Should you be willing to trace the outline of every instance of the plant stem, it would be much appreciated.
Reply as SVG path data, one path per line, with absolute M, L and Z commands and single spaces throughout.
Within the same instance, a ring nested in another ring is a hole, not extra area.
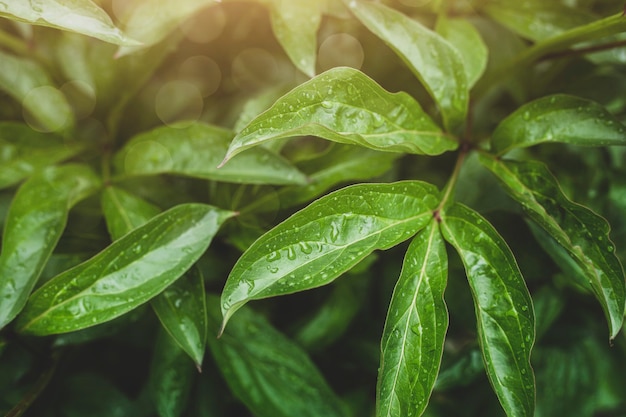
M 443 209 L 446 205 L 453 194 L 456 184 L 458 180 L 461 168 L 466 157 L 470 150 L 470 146 L 466 143 L 462 143 L 460 151 L 458 155 L 454 169 L 450 178 L 443 191 L 443 196 L 439 205 L 435 211 L 434 211 L 433 215 L 437 221 L 441 221 L 440 214 Z
M 29 55 L 31 53 L 31 49 L 26 42 L 21 39 L 17 37 L 0 30 L 0 46 L 3 46 L 12 51 L 20 55 L 25 56 Z

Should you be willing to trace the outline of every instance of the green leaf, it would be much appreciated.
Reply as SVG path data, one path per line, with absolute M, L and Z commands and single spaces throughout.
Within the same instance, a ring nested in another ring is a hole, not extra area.
M 59 397 L 64 399 L 59 405 L 59 413 L 66 417 L 82 417 L 87 415 L 91 417 L 134 417 L 138 416 L 138 410 L 133 402 L 119 387 L 115 385 L 104 375 L 84 372 L 74 373 L 58 381 L 64 384 L 60 387 L 55 387 Z
M 459 53 L 463 62 L 467 80 L 468 88 L 471 88 L 481 76 L 485 70 L 487 65 L 489 51 L 476 28 L 471 23 L 464 19 L 456 18 L 440 18 L 437 23 L 436 29 L 438 33 L 454 46 Z
M 101 183 L 91 169 L 85 166 L 72 164 L 59 167 L 49 167 L 35 174 L 20 187 L 11 204 L 4 228 L 0 261 L 0 329 L 10 322 L 22 309 L 40 274 L 57 243 L 65 226 L 70 208 L 96 190 Z
M 198 267 L 193 267 L 182 277 L 163 291 L 160 295 L 152 300 L 152 306 L 163 326 L 180 347 L 192 358 L 199 370 L 201 368 L 206 345 L 207 334 L 206 307 L 204 283 L 202 274 Z
M 434 155 L 457 148 L 457 143 L 438 128 L 415 100 L 405 93 L 389 93 L 360 71 L 345 67 L 338 67 L 327 71 L 294 89 L 278 100 L 272 107 L 248 124 L 233 140 L 226 156 L 227 160 L 246 149 L 268 140 L 306 135 L 312 135 L 336 142 L 359 145 L 376 150 Z
M 94 257 L 78 266 L 55 277 L 34 292 L 18 321 L 19 332 L 40 335 L 62 333 L 77 330 L 105 322 L 122 315 L 156 296 L 187 271 L 207 248 L 221 223 L 233 214 L 204 204 L 184 204 L 175 207 L 155 217 L 144 225 L 123 236 Z
M 120 188 L 112 186 L 107 186 L 102 194 L 101 201 L 102 207 L 108 230 L 112 240 L 117 240 L 131 231 L 143 225 L 161 212 L 161 209 L 134 195 L 127 192 Z
M 615 117 L 599 104 L 590 100 L 562 94 L 558 94 L 535 100 L 522 106 L 502 121 L 497 127 L 492 136 L 492 148 L 497 154 L 501 155 L 514 148 L 523 148 L 546 142 L 558 142 L 588 146 L 626 145 L 626 129 Z
M 437 378 L 435 385 L 435 390 L 448 390 L 460 387 L 466 387 L 473 383 L 478 378 L 484 375 L 485 371 L 484 363 L 482 357 L 481 351 L 477 345 L 467 349 L 456 356 L 447 367 L 442 367 Z M 444 354 L 444 364 L 446 357 Z
M 488 15 L 498 22 L 524 37 L 531 40 L 538 41 L 557 35 L 569 29 L 587 24 L 593 20 L 593 15 L 576 6 L 570 7 L 559 1 L 548 2 L 540 0 L 528 0 L 519 2 L 502 0 L 490 0 L 484 8 Z
M 32 118 L 32 123 L 37 129 L 50 132 L 64 130 L 74 125 L 74 114 L 64 95 L 54 87 L 47 73 L 39 64 L 32 60 L 18 57 L 0 51 L 0 90 L 4 90 L 14 99 L 19 102 Z
M 448 314 L 443 297 L 447 280 L 447 256 L 444 242 L 439 231 L 438 223 L 433 220 L 430 225 L 416 236 L 407 250 L 400 277 L 395 287 L 389 308 L 381 342 L 381 365 L 378 376 L 377 395 L 377 416 L 420 416 L 426 408 L 440 367 L 443 350 L 443 344 L 448 324 Z
M 623 268 L 615 253 L 615 248 L 609 237 L 610 227 L 606 220 L 587 208 L 572 202 L 562 192 L 555 178 L 542 163 L 531 161 L 521 162 L 505 161 L 484 157 L 480 160 L 500 179 L 508 193 L 521 204 L 526 214 L 546 231 L 564 248 L 583 271 L 603 309 L 608 320 L 611 339 L 617 335 L 623 323 L 626 300 L 626 286 Z
M 325 285 L 358 263 L 374 250 L 390 248 L 411 237 L 428 223 L 439 201 L 438 192 L 433 185 L 417 181 L 408 181 L 389 184 L 361 184 L 348 187 L 322 197 L 278 225 L 254 242 L 240 258 L 230 273 L 222 294 L 223 327 L 235 312 L 250 300 L 259 299 L 297 292 Z
M 189 176 L 197 178 L 238 183 L 267 184 L 306 184 L 306 177 L 283 158 L 263 148 L 258 148 L 234 158 L 221 168 L 216 168 L 225 155 L 232 136 L 231 131 L 200 123 L 184 126 L 162 127 L 134 136 L 115 157 L 114 163 L 117 171 L 126 175 L 152 175 L 166 173 Z
M 309 357 L 300 347 L 270 325 L 262 316 L 244 307 L 220 339 L 209 338 L 209 345 L 216 362 L 234 395 L 241 400 L 256 417 L 342 417 L 346 415 L 339 400 Z M 219 299 L 211 296 L 208 300 L 209 310 L 209 324 L 216 332 L 220 322 Z
M 156 406 L 157 413 L 161 417 L 180 417 L 186 408 L 191 390 L 194 377 L 194 369 L 186 354 L 170 337 L 165 331 L 161 330 L 158 334 L 152 360 L 149 380 L 151 397 Z
M 533 416 L 535 404 L 535 387 L 533 371 L 530 365 L 530 356 L 535 337 L 533 305 L 522 275 L 511 252 L 506 243 L 493 227 L 477 213 L 463 205 L 455 203 L 442 214 L 442 232 L 445 238 L 458 252 L 464 264 L 474 300 L 480 342 L 487 374 L 496 394 L 508 416 Z
M 24 124 L 12 122 L 0 122 L 0 164 L 2 168 L 0 172 L 0 188 L 5 188 L 13 185 L 28 177 L 35 172 L 43 168 L 54 164 L 77 154 L 84 149 L 84 145 L 74 142 L 66 142 L 60 137 L 53 135 L 36 132 Z
M 444 120 L 444 124 L 448 130 L 452 130 L 464 122 L 467 112 L 469 99 L 468 85 L 461 55 L 457 51 L 448 41 L 438 34 L 405 15 L 387 6 L 378 3 L 353 0 L 348 2 L 350 9 L 361 22 L 400 56 L 414 73 L 438 105 Z
M 114 25 L 107 13 L 90 0 L 31 0 L 27 1 L 12 1 L 4 2 L 0 11 L 0 16 L 13 20 L 71 31 L 100 39 L 107 42 L 122 45 L 136 45 L 138 42 L 128 37 Z
M 116 56 L 120 57 L 135 52 L 139 49 L 155 45 L 163 40 L 183 22 L 200 10 L 220 2 L 220 0 L 182 0 L 174 1 L 150 0 L 146 1 L 134 1 L 129 3 L 120 19 L 124 23 L 123 27 L 126 34 L 133 39 L 137 39 L 140 43 L 124 45 L 118 50 Z

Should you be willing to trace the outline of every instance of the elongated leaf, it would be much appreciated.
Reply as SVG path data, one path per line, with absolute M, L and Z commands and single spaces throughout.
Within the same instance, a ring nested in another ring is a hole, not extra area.
M 188 359 L 187 354 L 175 343 L 165 331 L 161 330 L 158 334 L 151 365 L 149 382 L 152 399 L 156 407 L 157 412 L 160 417 L 180 417 L 185 410 L 190 394 L 194 376 L 193 364 Z
M 139 135 L 130 140 L 116 156 L 114 161 L 117 171 L 126 175 L 151 175 L 167 173 L 189 176 L 206 179 L 239 183 L 268 184 L 306 184 L 306 177 L 283 158 L 263 148 L 254 149 L 235 158 L 220 169 L 216 168 L 226 153 L 232 134 L 226 130 L 205 124 L 197 123 L 189 126 L 162 127 Z
M 340 417 L 346 415 L 340 402 L 309 357 L 300 347 L 274 328 L 260 315 L 245 307 L 219 339 L 209 338 L 209 345 L 214 358 L 231 390 L 248 408 L 256 417 Z M 209 297 L 209 322 L 212 330 L 217 331 L 220 321 L 219 300 L 215 297 Z
M 25 58 L 20 58 L 0 51 L 0 90 L 5 91 L 18 102 L 22 105 L 33 118 L 37 128 L 46 131 L 59 131 L 74 125 L 74 115 L 65 97 L 53 84 L 45 70 L 35 61 Z
M 198 368 L 201 368 L 207 338 L 206 309 L 204 283 L 202 275 L 197 267 L 193 267 L 187 272 L 174 282 L 150 302 L 163 326 L 175 341 L 192 359 Z M 160 212 L 158 208 L 136 196 L 114 187 L 107 187 L 102 198 L 103 211 L 111 236 L 115 240 L 143 225 Z
M 379 371 L 377 391 L 377 416 L 381 417 L 419 415 L 425 410 L 439 370 L 443 349 L 443 344 L 448 324 L 448 313 L 443 299 L 447 278 L 447 258 L 445 245 L 440 233 L 438 223 L 433 220 L 430 225 L 416 236 L 407 250 L 401 274 L 393 294 L 389 308 L 381 342 L 381 366 Z
M 563 94 L 541 98 L 526 104 L 521 107 L 502 121 L 495 130 L 492 137 L 492 149 L 500 155 L 514 148 L 521 148 L 547 142 L 558 142 L 589 146 L 626 145 L 626 128 L 612 115 L 605 108 L 593 101 Z
M 623 321 L 626 302 L 626 286 L 623 268 L 615 253 L 615 248 L 608 235 L 610 228 L 606 220 L 585 207 L 572 202 L 562 192 L 555 178 L 542 163 L 530 161 L 523 162 L 505 161 L 484 157 L 480 160 L 500 179 L 508 193 L 521 204 L 525 212 L 544 229 L 564 248 L 583 271 L 605 312 L 609 326 L 611 338 L 614 338 L 621 328 Z
M 21 332 L 40 335 L 62 333 L 84 328 L 113 319 L 137 307 L 160 293 L 183 274 L 198 258 L 205 251 L 221 223 L 233 214 L 231 213 L 203 204 L 184 204 L 175 207 L 155 217 L 144 225 L 123 236 L 97 255 L 80 265 L 53 278 L 33 293 L 23 313 L 18 320 L 18 327 Z
M 535 387 L 533 371 L 530 365 L 530 356 L 535 337 L 534 328 L 534 315 L 532 303 L 529 293 L 512 253 L 502 238 L 488 222 L 477 213 L 458 203 L 453 205 L 443 213 L 442 232 L 445 238 L 458 252 L 464 264 L 474 299 L 480 342 L 487 374 L 500 402 L 508 416 L 533 416 L 535 403 Z
M 449 130 L 453 129 L 463 122 L 467 113 L 469 97 L 467 80 L 461 56 L 453 46 L 440 35 L 405 15 L 387 6 L 377 3 L 366 1 L 352 0 L 348 2 L 350 9 L 363 24 L 398 54 L 407 64 L 439 106 L 445 125 Z
M 114 25 L 107 13 L 90 0 L 42 0 L 14 1 L 5 1 L 0 8 L 0 16 L 15 20 L 37 25 L 41 25 L 75 32 L 120 45 L 134 45 L 138 43 L 128 37 Z
M 230 317 L 248 301 L 301 291 L 325 285 L 358 263 L 374 250 L 387 249 L 409 238 L 427 224 L 438 202 L 438 192 L 434 186 L 418 181 L 407 181 L 389 184 L 362 184 L 349 187 L 327 195 L 312 203 L 259 238 L 241 257 L 231 271 L 222 294 L 222 312 L 224 316 L 224 326 Z
M 35 174 L 20 187 L 11 204 L 4 228 L 0 266 L 0 329 L 14 318 L 24 306 L 43 268 L 57 243 L 66 224 L 68 212 L 73 205 L 95 191 L 99 185 L 99 180 L 90 168 L 82 165 L 68 165 L 60 167 L 50 167 Z
M 454 46 L 459 53 L 463 62 L 467 80 L 468 88 L 471 88 L 481 76 L 486 69 L 488 57 L 488 49 L 475 27 L 469 22 L 463 19 L 457 18 L 452 19 L 440 18 L 437 23 L 436 31 Z
M 51 165 L 78 154 L 85 146 L 78 143 L 64 142 L 62 138 L 52 135 L 36 132 L 24 124 L 11 122 L 1 122 L 0 127 L 0 164 L 2 168 L 0 172 L 0 189 L 13 185 L 26 178 L 35 172 L 47 166 Z
M 123 45 L 118 51 L 116 56 L 120 57 L 135 52 L 139 49 L 154 45 L 165 39 L 179 25 L 198 11 L 202 9 L 220 2 L 220 0 L 181 0 L 175 1 L 147 0 L 130 2 L 129 6 L 124 11 L 124 15 L 119 19 L 124 22 L 123 28 L 128 36 L 139 41 L 139 44 Z
M 434 155 L 457 148 L 457 144 L 452 138 L 441 132 L 416 101 L 405 93 L 389 93 L 360 71 L 345 67 L 338 67 L 327 71 L 294 89 L 278 100 L 272 107 L 248 124 L 233 140 L 226 156 L 226 160 L 248 148 L 269 140 L 304 135 L 313 135 L 341 143 L 356 144 L 376 150 Z

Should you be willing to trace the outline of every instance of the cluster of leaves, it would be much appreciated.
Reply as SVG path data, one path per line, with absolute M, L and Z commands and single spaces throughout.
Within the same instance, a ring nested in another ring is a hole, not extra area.
M 622 260 L 626 259 L 626 37 L 626 18 L 618 0 L 491 0 L 373 1 L 187 0 L 148 1 L 34 0 L 0 3 L 0 216 L 3 220 L 0 271 L 0 408 L 10 416 L 222 416 L 251 414 L 258 417 L 325 416 L 580 416 L 623 415 L 626 354 L 623 327 L 626 289 Z M 351 36 L 365 57 L 361 69 L 342 66 L 341 56 L 327 69 L 317 60 L 320 41 L 338 33 Z M 207 71 L 184 72 L 185 64 L 198 57 L 210 57 L 222 80 L 218 87 L 200 97 L 200 112 L 194 93 L 206 88 Z M 203 44 L 192 40 L 184 32 L 205 27 L 207 18 L 222 31 Z M 233 64 L 234 55 L 252 48 L 268 59 Z M 162 92 L 169 106 L 163 112 L 154 103 Z

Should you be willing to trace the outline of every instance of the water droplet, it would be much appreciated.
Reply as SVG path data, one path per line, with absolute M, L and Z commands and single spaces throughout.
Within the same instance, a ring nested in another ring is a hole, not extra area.
M 305 254 L 311 254 L 313 250 L 312 246 L 309 244 L 305 242 L 300 242 L 299 244 L 302 252 Z
M 248 291 L 253 291 L 255 286 L 255 284 L 254 280 L 249 279 L 245 279 L 244 281 L 248 287 Z
M 268 266 L 267 269 L 268 269 L 270 273 L 276 273 L 280 270 L 279 269 L 278 267 L 272 267 Z
M 295 260 L 297 256 L 296 252 L 294 248 L 290 246 L 290 247 L 287 248 L 287 256 L 289 260 Z
M 321 102 L 321 106 L 325 109 L 332 109 L 333 106 L 331 102 L 325 100 Z
M 525 121 L 531 120 L 530 119 L 530 113 L 527 111 L 525 111 L 522 116 Z
M 608 252 L 612 252 L 614 251 L 614 247 L 610 245 L 607 247 Z
M 415 326 L 411 326 L 411 331 L 415 334 L 419 336 L 421 336 L 423 332 L 423 327 L 420 325 L 413 325 Z
M 266 260 L 270 262 L 273 262 L 279 260 L 281 257 L 281 255 L 279 251 L 273 251 L 273 252 L 268 255 L 267 254 Z
M 340 231 L 340 227 L 334 222 L 332 224 L 331 222 L 330 238 L 331 242 L 336 242 L 339 236 Z

